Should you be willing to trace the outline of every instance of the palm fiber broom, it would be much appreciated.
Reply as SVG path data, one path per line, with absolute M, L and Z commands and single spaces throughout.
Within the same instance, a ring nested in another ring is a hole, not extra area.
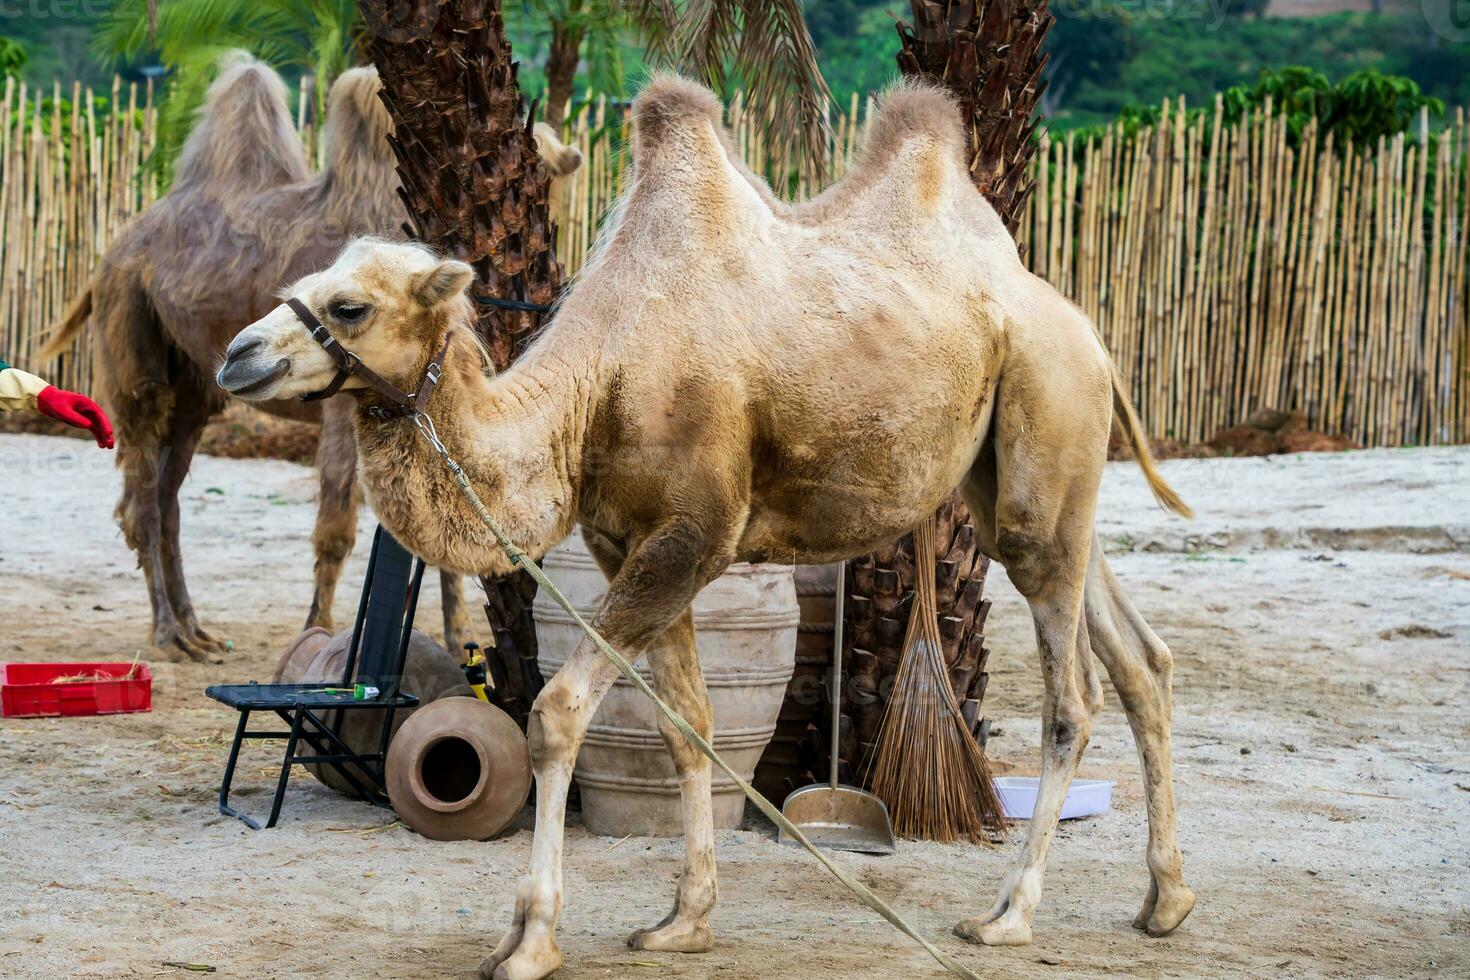
M 934 565 L 935 520 L 932 515 L 913 531 L 916 574 L 916 588 L 897 676 L 879 730 L 871 783 L 873 791 L 886 802 L 896 834 L 903 837 L 949 842 L 963 838 L 975 843 L 989 843 L 1007 824 L 985 757 L 961 714 L 950 681 L 939 632 Z

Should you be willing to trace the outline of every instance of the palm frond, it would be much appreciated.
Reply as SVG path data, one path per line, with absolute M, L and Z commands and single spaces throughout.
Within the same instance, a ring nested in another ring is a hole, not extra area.
M 166 186 L 172 162 L 192 126 L 221 54 L 232 49 L 242 49 L 278 68 L 293 67 L 317 76 L 318 113 L 323 109 L 325 96 L 333 78 L 356 63 L 363 26 L 356 0 L 115 0 L 97 29 L 92 41 L 95 54 L 109 63 L 134 60 L 154 52 L 171 70 L 168 97 L 160 108 L 159 140 L 150 165 Z
M 674 0 L 613 0 L 614 5 L 621 9 L 638 34 L 650 61 L 657 63 L 667 63 L 673 60 L 673 43 L 681 17 Z
M 824 177 L 831 94 L 818 65 L 815 48 L 804 18 L 801 0 L 690 0 L 676 28 L 672 44 L 678 66 L 723 91 L 735 80 L 743 83 L 750 102 L 769 115 L 773 142 L 778 151 L 797 150 L 805 157 L 815 177 Z

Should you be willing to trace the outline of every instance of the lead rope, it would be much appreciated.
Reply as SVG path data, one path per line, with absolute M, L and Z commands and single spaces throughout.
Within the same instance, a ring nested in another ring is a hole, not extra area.
M 463 471 L 439 439 L 432 420 L 423 412 L 413 415 L 415 425 L 441 457 L 476 514 L 489 530 L 512 563 L 524 569 L 576 623 L 583 632 L 628 681 L 638 688 L 679 731 L 729 777 L 764 814 L 810 853 L 843 884 L 883 918 L 919 944 L 948 971 L 967 980 L 979 980 L 978 976 L 925 939 L 896 912 L 848 871 L 821 851 L 769 801 L 736 773 L 690 724 L 658 696 L 627 660 L 619 653 L 586 621 L 536 563 L 508 537 L 493 519 L 472 487 Z

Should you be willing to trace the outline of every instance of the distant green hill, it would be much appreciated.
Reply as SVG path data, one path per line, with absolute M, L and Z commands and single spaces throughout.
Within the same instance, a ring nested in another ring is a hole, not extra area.
M 104 9 L 101 3 L 78 2 L 65 4 L 23 3 L 0 4 L 0 36 L 21 42 L 29 56 L 23 77 L 33 85 L 49 85 L 58 78 L 66 85 L 79 78 L 84 84 L 97 85 L 110 83 L 112 73 L 104 68 L 90 55 L 89 44 L 92 32 Z
M 1362 67 L 1409 77 L 1449 105 L 1470 105 L 1470 42 L 1436 36 L 1423 16 L 1346 13 L 1321 17 L 1263 18 L 1221 15 L 1221 0 L 1064 0 L 1052 6 L 1059 18 L 1048 43 L 1052 61 L 1052 79 L 1047 106 L 1054 129 L 1088 125 L 1113 118 L 1124 106 L 1153 104 L 1183 94 L 1193 106 L 1207 106 L 1216 91 L 1255 80 L 1262 69 L 1298 64 L 1316 68 L 1335 81 Z M 807 0 L 808 19 L 830 87 L 844 106 L 850 94 L 877 90 L 893 78 L 898 41 L 893 21 L 908 14 L 908 0 Z M 88 43 L 101 3 L 53 4 L 56 15 L 21 14 L 32 4 L 0 4 L 0 35 L 22 41 L 30 57 L 24 75 L 32 83 L 49 84 L 53 78 L 105 84 L 111 75 L 89 54 Z M 536 63 L 545 53 L 544 32 L 517 15 L 511 28 L 524 61 L 523 77 L 533 91 L 542 76 Z M 635 86 L 643 70 L 638 51 L 630 46 L 625 60 Z M 1229 9 L 1241 10 L 1249 0 L 1228 0 Z M 1424 4 L 1453 3 L 1457 0 L 1419 0 Z
M 1455 43 L 1432 32 L 1423 16 L 1347 13 L 1318 17 L 1262 18 L 1221 15 L 1221 0 L 1177 0 L 1144 4 L 1126 0 L 1065 1 L 1051 5 L 1059 19 L 1049 38 L 1051 85 L 1047 104 L 1054 129 L 1089 125 L 1115 117 L 1125 106 L 1154 104 L 1183 94 L 1192 105 L 1207 106 L 1217 91 L 1255 80 L 1263 69 L 1303 64 L 1321 71 L 1335 82 L 1364 67 L 1414 79 L 1426 93 L 1452 106 L 1470 106 L 1470 43 Z M 898 41 L 893 18 L 907 16 L 907 0 L 816 0 L 807 13 L 830 86 L 844 106 L 851 91 L 870 92 L 893 78 Z M 1244 0 L 1229 0 L 1231 9 L 1241 9 Z

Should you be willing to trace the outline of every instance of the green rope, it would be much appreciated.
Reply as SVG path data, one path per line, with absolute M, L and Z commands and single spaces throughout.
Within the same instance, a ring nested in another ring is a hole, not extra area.
M 444 461 L 472 508 L 513 564 L 522 567 L 577 624 L 583 632 L 628 681 L 635 685 L 680 732 L 729 777 L 766 816 L 810 853 L 843 884 L 879 915 L 916 942 L 948 971 L 967 980 L 980 980 L 977 975 L 929 942 L 895 911 L 847 870 L 820 850 L 768 800 L 735 772 L 703 737 L 681 716 L 658 696 L 627 659 L 615 650 L 600 633 L 587 623 L 571 603 L 534 561 L 503 532 L 475 492 L 463 471 L 440 441 L 430 419 L 421 413 L 414 420 L 421 433 L 427 438 Z

